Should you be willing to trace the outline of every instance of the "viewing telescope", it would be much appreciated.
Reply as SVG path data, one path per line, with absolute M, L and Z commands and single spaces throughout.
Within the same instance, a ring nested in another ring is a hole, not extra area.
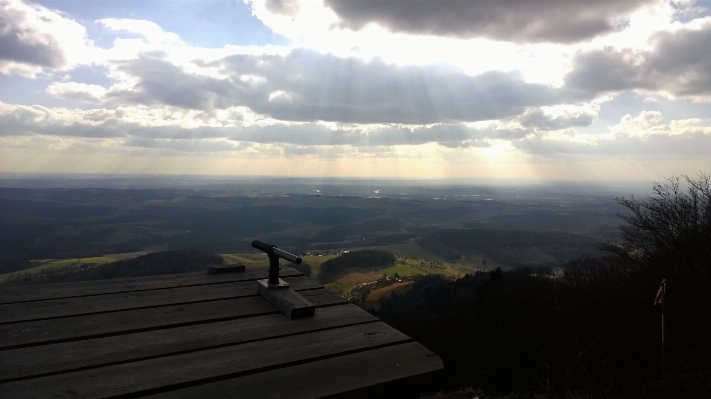
M 268 285 L 279 285 L 279 260 L 280 258 L 296 264 L 302 264 L 302 259 L 297 256 L 280 249 L 276 246 L 260 240 L 255 240 L 251 243 L 253 247 L 267 253 L 270 263 Z

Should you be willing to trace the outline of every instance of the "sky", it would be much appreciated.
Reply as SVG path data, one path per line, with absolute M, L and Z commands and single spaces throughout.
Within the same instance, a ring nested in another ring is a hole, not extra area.
M 660 180 L 672 175 L 711 172 L 711 0 L 362 0 L 40 1 L 0 0 L 0 176 L 18 173 L 194 174 L 199 175 L 437 179 L 599 180 Z

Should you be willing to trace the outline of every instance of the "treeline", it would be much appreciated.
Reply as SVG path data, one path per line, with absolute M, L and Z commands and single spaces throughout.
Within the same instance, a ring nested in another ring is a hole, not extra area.
M 393 234 L 374 234 L 364 240 L 350 242 L 354 246 L 386 246 L 404 243 L 416 236 L 410 233 L 395 233 Z M 340 242 L 333 242 L 331 243 L 324 243 L 308 244 L 307 248 L 311 249 L 320 250 L 342 248 L 344 243 Z
M 361 250 L 357 251 L 352 251 L 327 261 L 322 264 L 319 269 L 319 280 L 323 283 L 329 282 L 333 280 L 347 269 L 355 268 L 368 269 L 374 269 L 394 265 L 396 261 L 396 257 L 392 253 L 380 250 Z
M 570 263 L 559 278 L 532 271 L 477 273 L 453 282 L 437 276 L 421 276 L 408 293 L 385 300 L 377 314 L 382 320 L 407 334 L 442 357 L 447 373 L 441 389 L 458 389 L 472 386 L 491 391 L 530 391 L 566 396 L 576 394 L 586 397 L 650 397 L 666 389 L 667 397 L 710 398 L 711 357 L 711 264 L 684 268 L 662 259 L 657 262 L 631 265 L 611 259 L 605 260 L 582 258 Z M 667 278 L 666 316 L 667 330 L 667 382 L 661 386 L 660 307 L 651 305 L 662 278 Z
M 208 266 L 224 264 L 224 260 L 221 256 L 205 251 L 188 249 L 186 250 L 166 251 L 150 253 L 133 259 L 122 260 L 84 270 L 48 274 L 40 276 L 28 275 L 18 281 L 24 283 L 43 283 L 80 281 L 132 277 L 206 271 Z
M 709 398 L 711 394 L 711 193 L 708 175 L 687 179 L 690 187 L 686 193 L 678 187 L 678 179 L 665 186 L 655 185 L 656 196 L 643 201 L 619 199 L 632 212 L 624 217 L 623 242 L 604 244 L 610 255 L 604 259 L 584 257 L 568 262 L 559 276 L 546 271 L 523 268 L 513 272 L 477 273 L 453 282 L 440 277 L 420 277 L 409 292 L 385 300 L 376 315 L 442 356 L 446 368 L 440 389 L 482 388 L 486 391 L 520 391 L 559 397 L 611 398 Z M 666 334 L 666 374 L 662 376 L 661 309 L 652 302 L 663 278 L 668 281 L 665 300 Z
M 567 260 L 578 257 L 582 254 L 601 256 L 597 241 L 592 238 L 576 234 L 548 231 L 501 230 L 465 229 L 442 229 L 420 239 L 419 243 L 424 247 L 447 259 L 459 259 L 462 253 L 468 250 L 472 250 L 484 253 L 501 263 L 511 266 L 533 266 L 545 264 L 552 267 L 564 264 Z M 532 262 L 530 253 L 533 249 L 546 257 L 548 261 Z

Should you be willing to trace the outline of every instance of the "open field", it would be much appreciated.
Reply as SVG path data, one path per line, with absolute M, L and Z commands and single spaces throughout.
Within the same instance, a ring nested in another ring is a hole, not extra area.
M 411 264 L 401 264 L 393 266 L 380 270 L 380 271 L 387 276 L 393 276 L 396 274 L 402 277 L 409 277 L 417 275 L 421 275 L 432 274 L 432 270 L 426 270 L 418 266 Z
M 332 292 L 336 293 L 337 294 L 342 295 L 348 291 L 353 287 L 352 285 L 336 283 L 328 283 L 330 284 L 325 284 L 325 288 Z
M 407 243 L 409 244 L 394 245 L 377 248 L 391 252 L 401 258 L 416 258 L 427 262 L 432 261 L 441 262 L 446 260 L 439 255 L 423 247 L 416 243 Z
M 365 302 L 363 306 L 366 309 L 373 309 L 378 310 L 380 307 L 380 299 L 392 293 L 398 295 L 403 293 L 410 289 L 410 286 L 415 282 L 411 281 L 404 281 L 393 284 L 389 286 L 380 288 L 368 293 Z
M 304 262 L 308 264 L 311 268 L 313 273 L 312 276 L 313 278 L 317 278 L 320 267 L 323 263 L 327 261 L 336 257 L 336 255 L 324 255 L 320 256 L 316 255 L 312 255 L 308 256 L 303 256 L 302 258 Z
M 38 262 L 38 266 L 19 271 L 0 275 L 0 283 L 25 275 L 35 275 L 48 272 L 54 272 L 75 270 L 80 268 L 84 265 L 97 265 L 110 263 L 119 260 L 129 259 L 144 255 L 149 252 L 133 252 L 127 253 L 110 254 L 98 257 L 59 259 L 45 259 Z
M 376 271 L 370 272 L 358 270 L 358 271 L 349 272 L 342 277 L 336 280 L 335 283 L 344 285 L 352 287 L 357 284 L 365 283 L 370 282 L 377 280 L 382 277 L 382 273 L 380 271 L 374 272 Z
M 376 249 L 396 253 L 400 258 L 395 265 L 379 268 L 362 268 L 348 269 L 342 272 L 338 278 L 331 283 L 327 284 L 326 287 L 337 293 L 343 293 L 349 291 L 354 285 L 371 282 L 379 279 L 384 276 L 391 277 L 396 274 L 401 277 L 410 277 L 420 275 L 438 274 L 448 278 L 460 278 L 469 273 L 473 273 L 480 270 L 487 270 L 491 267 L 496 267 L 495 263 L 484 266 L 476 266 L 466 259 L 461 261 L 443 262 L 439 256 L 416 244 L 412 243 L 403 245 L 365 248 L 341 248 L 351 251 L 366 249 Z M 416 257 L 412 255 L 420 256 L 421 258 Z M 329 259 L 335 257 L 331 255 Z

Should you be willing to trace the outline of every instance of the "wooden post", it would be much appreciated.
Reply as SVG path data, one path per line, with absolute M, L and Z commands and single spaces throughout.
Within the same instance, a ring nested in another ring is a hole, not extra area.
M 663 279 L 660 287 L 654 300 L 653 305 L 662 304 L 662 316 L 661 314 L 662 328 L 662 381 L 665 377 L 665 314 L 664 314 L 666 298 L 665 299 L 666 283 L 666 279 Z
M 664 313 L 666 300 L 665 296 L 666 286 L 666 278 L 662 284 L 662 317 L 661 315 L 662 321 L 662 379 L 666 378 L 665 377 L 665 311 Z

